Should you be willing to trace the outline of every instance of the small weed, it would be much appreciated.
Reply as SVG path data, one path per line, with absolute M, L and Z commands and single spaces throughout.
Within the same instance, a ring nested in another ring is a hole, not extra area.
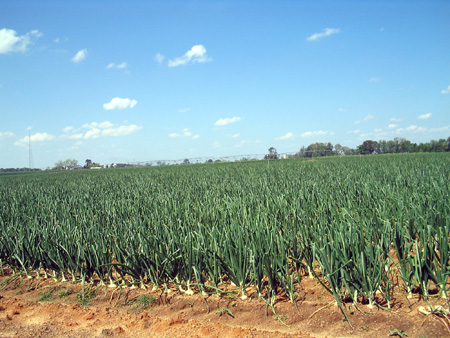
M 132 311 L 139 311 L 145 309 L 146 309 L 155 301 L 155 297 L 151 295 L 141 295 L 138 299 L 134 300 L 135 301 L 131 300 L 126 302 L 125 305 L 129 305 L 133 304 L 134 301 L 135 303 L 136 304 L 129 309 Z
M 83 293 L 81 292 L 77 294 L 77 301 L 80 305 L 85 306 L 89 302 L 96 298 L 95 290 L 88 290 L 83 297 Z
M 187 304 L 190 306 L 190 310 L 193 311 L 193 308 L 194 302 L 189 302 L 191 301 L 186 300 Z
M 283 314 L 274 313 L 274 316 L 272 316 L 283 324 L 283 325 L 288 326 L 285 322 L 287 318 L 287 316 Z
M 366 331 L 370 330 L 369 329 L 368 326 L 361 326 L 361 330 L 362 329 Z
M 38 299 L 38 302 L 42 302 L 49 301 L 53 298 L 54 288 L 50 289 L 49 290 L 42 293 L 40 293 L 40 295 Z
M 234 318 L 232 311 L 230 309 L 223 307 L 216 310 L 216 313 L 221 315 L 223 314 L 227 314 Z
M 402 330 L 395 329 L 389 332 L 389 336 L 397 336 L 402 337 L 400 338 L 406 337 L 408 336 L 407 332 L 406 332 Z
M 60 299 L 63 298 L 68 297 L 71 293 L 72 292 L 68 289 L 63 289 L 65 290 L 62 290 L 58 292 L 58 296 Z
M 149 305 L 155 301 L 155 297 L 151 295 L 141 295 L 137 300 L 138 304 L 144 308 L 147 308 Z
M 231 304 L 232 307 L 235 307 L 237 305 L 236 301 L 232 301 Z

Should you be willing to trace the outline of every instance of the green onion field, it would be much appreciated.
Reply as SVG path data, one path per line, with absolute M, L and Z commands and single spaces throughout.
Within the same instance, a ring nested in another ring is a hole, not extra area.
M 121 169 L 54 171 L 0 176 L 0 274 L 6 266 L 27 275 L 97 283 L 111 286 L 124 285 L 166 290 L 176 288 L 183 293 L 218 294 L 231 290 L 244 299 L 252 294 L 271 306 L 278 297 L 285 297 L 294 303 L 303 278 L 316 278 L 341 306 L 344 300 L 388 309 L 394 298 L 419 293 L 426 299 L 433 296 L 433 302 L 448 305 L 450 267 L 449 262 L 450 202 L 450 153 L 374 155 L 186 165 Z

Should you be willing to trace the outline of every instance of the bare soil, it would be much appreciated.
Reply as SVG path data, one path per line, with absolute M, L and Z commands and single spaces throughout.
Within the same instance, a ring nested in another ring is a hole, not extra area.
M 426 304 L 417 293 L 408 301 L 403 294 L 397 296 L 390 312 L 379 308 L 370 309 L 365 305 L 354 306 L 350 303 L 345 304 L 352 328 L 331 296 L 316 280 L 304 276 L 296 303 L 297 308 L 282 295 L 278 297 L 274 307 L 277 315 L 253 294 L 244 301 L 232 295 L 211 295 L 204 298 L 198 294 L 189 296 L 173 289 L 171 293 L 155 292 L 138 288 L 114 288 L 91 286 L 85 289 L 85 300 L 82 299 L 81 283 L 56 282 L 52 279 L 36 278 L 29 279 L 22 277 L 13 279 L 10 274 L 0 278 L 0 337 L 125 337 L 297 337 L 388 337 L 390 333 L 394 336 L 415 337 L 450 337 L 449 318 L 442 315 L 426 315 L 417 310 Z

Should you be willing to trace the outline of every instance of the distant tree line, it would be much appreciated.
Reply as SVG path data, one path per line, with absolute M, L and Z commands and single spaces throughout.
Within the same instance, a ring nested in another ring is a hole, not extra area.
M 27 168 L 23 167 L 25 168 L 0 168 L 0 172 L 8 173 L 11 172 L 28 172 L 41 171 L 41 169 L 35 168 Z
M 354 149 L 336 144 L 334 147 L 330 142 L 326 143 L 318 142 L 311 144 L 307 147 L 303 147 L 293 156 L 298 158 L 303 156 L 303 158 L 324 156 L 345 155 L 355 155 L 378 154 L 401 153 L 434 152 L 446 152 L 450 151 L 450 136 L 446 139 L 433 140 L 425 143 L 414 143 L 404 138 L 395 138 L 389 141 L 383 140 L 378 141 L 368 140 L 365 141 L 355 149 Z

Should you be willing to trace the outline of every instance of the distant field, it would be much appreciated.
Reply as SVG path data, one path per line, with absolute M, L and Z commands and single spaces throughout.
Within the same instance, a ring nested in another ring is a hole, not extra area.
M 0 255 L 2 266 L 10 266 L 29 275 L 48 274 L 58 278 L 91 281 L 113 285 L 121 283 L 150 285 L 156 289 L 174 287 L 185 293 L 220 293 L 232 283 L 241 299 L 254 292 L 271 306 L 277 297 L 287 297 L 295 303 L 302 278 L 308 273 L 317 278 L 339 303 L 344 299 L 389 307 L 395 294 L 417 292 L 427 297 L 430 290 L 436 289 L 443 300 L 448 299 L 450 210 L 450 153 L 333 157 L 310 159 L 206 164 L 124 169 L 63 171 L 0 176 Z

